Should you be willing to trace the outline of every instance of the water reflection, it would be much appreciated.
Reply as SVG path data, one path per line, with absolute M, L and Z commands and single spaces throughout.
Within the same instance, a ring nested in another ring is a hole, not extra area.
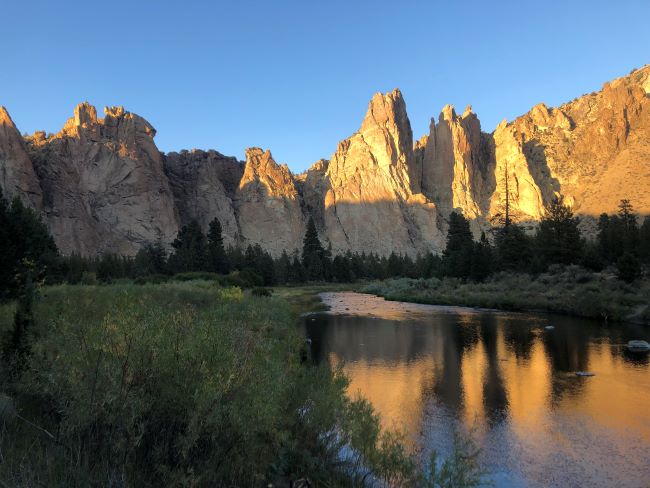
M 342 362 L 351 381 L 350 394 L 361 394 L 372 402 L 386 426 L 405 428 L 414 444 L 424 450 L 448 448 L 453 424 L 477 425 L 479 438 L 485 449 L 485 464 L 495 471 L 499 484 L 514 486 L 609 485 L 604 481 L 615 475 L 617 486 L 643 486 L 650 477 L 650 378 L 648 356 L 628 354 L 622 345 L 631 339 L 650 339 L 650 331 L 639 326 L 608 327 L 592 322 L 563 317 L 524 315 L 395 304 L 364 295 L 341 293 L 326 296 L 336 314 L 311 316 L 305 320 L 306 333 L 312 340 L 312 353 L 315 361 Z M 597 376 L 590 378 L 575 377 L 575 371 L 593 371 Z M 354 311 L 357 315 L 336 315 L 346 309 Z M 544 329 L 549 324 L 555 325 L 554 331 Z

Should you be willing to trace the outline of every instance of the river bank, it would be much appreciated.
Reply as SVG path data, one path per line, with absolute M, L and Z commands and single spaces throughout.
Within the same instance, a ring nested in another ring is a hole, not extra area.
M 448 305 L 496 309 L 508 311 L 550 312 L 573 316 L 597 319 L 609 322 L 629 322 L 650 324 L 650 281 L 644 280 L 629 284 L 620 281 L 611 273 L 595 273 L 576 266 L 570 266 L 537 275 L 505 273 L 499 273 L 482 283 L 464 282 L 456 278 L 407 279 L 391 279 L 358 287 L 358 291 L 378 295 L 388 300 L 437 305 Z

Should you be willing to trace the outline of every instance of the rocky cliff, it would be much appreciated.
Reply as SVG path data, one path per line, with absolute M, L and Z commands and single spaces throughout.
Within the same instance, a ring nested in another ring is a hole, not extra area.
M 307 218 L 313 216 L 323 240 L 336 252 L 349 250 L 381 253 L 439 251 L 444 245 L 447 217 L 453 209 L 469 217 L 475 232 L 485 229 L 501 210 L 507 193 L 515 218 L 524 221 L 537 221 L 555 196 L 563 196 L 579 215 L 590 217 L 615 210 L 619 199 L 629 198 L 640 213 L 650 214 L 650 65 L 605 84 L 603 89 L 552 109 L 541 103 L 510 123 L 504 121 L 491 133 L 482 132 L 479 118 L 468 105 L 461 116 L 448 104 L 431 124 L 429 133 L 414 142 L 403 96 L 398 90 L 373 96 L 359 131 L 340 143 L 329 160 L 320 160 L 300 176 L 274 161 L 270 152 L 255 148 L 247 149 L 245 163 L 211 150 L 161 154 L 154 144 L 155 130 L 146 120 L 119 107 L 106 108 L 101 119 L 93 106 L 81 103 L 59 133 L 47 136 L 42 131 L 23 138 L 5 109 L 0 107 L 0 189 L 10 198 L 18 196 L 43 215 L 62 251 L 89 254 L 112 252 L 132 254 L 146 242 L 159 241 L 169 244 L 181 226 L 195 218 L 205 230 L 215 216 L 222 222 L 226 244 L 260 244 L 276 255 L 284 249 L 290 252 L 300 248 Z

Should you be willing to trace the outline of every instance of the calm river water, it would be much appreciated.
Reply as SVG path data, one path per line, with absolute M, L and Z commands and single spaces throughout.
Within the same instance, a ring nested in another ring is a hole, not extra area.
M 351 381 L 348 393 L 362 395 L 371 401 L 386 426 L 406 430 L 413 448 L 426 460 L 432 449 L 444 454 L 450 451 L 455 430 L 473 429 L 475 440 L 482 449 L 481 460 L 495 486 L 514 487 L 650 487 L 650 363 L 648 355 L 632 355 L 622 346 L 630 339 L 650 340 L 650 329 L 633 325 L 605 325 L 595 322 L 559 316 L 506 313 L 451 307 L 438 307 L 386 301 L 370 295 L 343 292 L 320 295 L 332 311 L 303 318 L 315 360 L 342 363 Z M 595 377 L 576 377 L 575 371 L 591 371 Z

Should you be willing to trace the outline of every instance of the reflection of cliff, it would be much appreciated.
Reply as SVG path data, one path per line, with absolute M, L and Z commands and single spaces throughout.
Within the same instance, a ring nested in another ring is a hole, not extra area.
M 431 124 L 429 134 L 414 142 L 405 102 L 399 90 L 373 96 L 358 132 L 340 142 L 329 160 L 321 159 L 303 174 L 293 175 L 286 166 L 278 165 L 267 150 L 249 149 L 245 163 L 211 150 L 161 154 L 154 143 L 155 130 L 146 120 L 119 107 L 106 108 L 104 118 L 98 118 L 94 107 L 81 103 L 60 132 L 50 136 L 41 131 L 23 139 L 6 110 L 0 107 L 0 188 L 9 198 L 18 195 L 43 215 L 62 251 L 92 254 L 109 251 L 133 254 L 145 242 L 159 240 L 168 243 L 182 225 L 195 218 L 205 228 L 213 217 L 221 219 L 226 243 L 260 244 L 274 254 L 300 248 L 304 223 L 313 215 L 322 239 L 336 252 L 349 250 L 382 254 L 438 251 L 444 246 L 447 218 L 454 208 L 468 217 L 477 234 L 503 206 L 506 180 L 512 214 L 523 220 L 538 220 L 555 195 L 562 195 L 578 214 L 591 216 L 614 211 L 620 198 L 630 198 L 639 212 L 650 214 L 650 174 L 647 170 L 650 148 L 650 65 L 604 85 L 603 89 L 552 109 L 541 103 L 508 124 L 505 120 L 490 134 L 482 132 L 479 118 L 469 107 L 460 115 L 448 104 Z
M 481 313 L 436 313 L 434 308 L 409 308 L 410 304 L 388 303 L 382 299 L 352 294 L 348 302 L 342 297 L 343 310 L 354 303 L 356 314 L 371 310 L 374 317 L 320 315 L 306 320 L 307 335 L 312 339 L 312 350 L 317 360 L 343 364 L 350 381 L 349 393 L 367 397 L 382 416 L 385 425 L 403 427 L 415 437 L 420 432 L 422 418 L 433 410 L 436 418 L 450 415 L 472 424 L 476 418 L 491 425 L 505 421 L 510 424 L 514 435 L 532 438 L 547 436 L 551 411 L 566 411 L 568 415 L 580 415 L 612 428 L 634 428 L 650 439 L 650 428 L 645 422 L 644 402 L 650 402 L 650 377 L 647 363 L 630 361 L 618 345 L 630 336 L 650 338 L 650 332 L 637 328 L 629 332 L 604 329 L 589 321 L 563 317 L 551 317 L 556 330 L 550 331 L 543 329 L 549 319 L 517 315 Z M 577 378 L 574 373 L 578 370 L 588 370 L 596 372 L 595 378 Z M 391 319 L 380 319 L 382 306 L 386 307 Z M 402 306 L 402 320 L 398 314 Z

